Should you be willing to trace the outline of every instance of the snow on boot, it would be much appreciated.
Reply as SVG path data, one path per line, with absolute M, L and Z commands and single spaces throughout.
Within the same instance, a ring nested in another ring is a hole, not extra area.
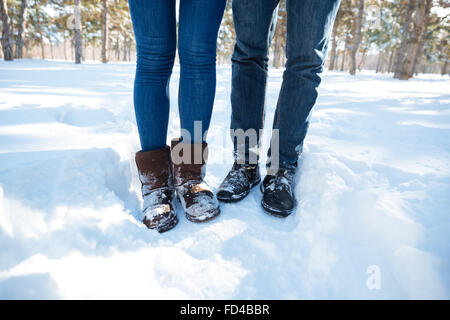
M 268 213 L 282 217 L 287 217 L 293 212 L 296 202 L 295 196 L 293 192 L 293 182 L 296 170 L 294 166 L 292 167 L 278 169 L 276 173 L 272 175 L 266 175 L 261 185 L 261 190 L 263 193 L 262 202 L 262 206 Z
M 173 207 L 174 190 L 172 178 L 170 153 L 170 149 L 167 145 L 165 148 L 145 152 L 141 151 L 137 152 L 135 158 L 142 187 L 141 188 L 144 202 L 143 207 L 143 222 L 149 229 L 157 229 L 160 233 L 169 230 L 177 224 L 178 219 Z
M 191 144 L 180 142 L 180 139 L 174 139 L 172 142 L 172 156 L 175 190 L 185 212 L 187 219 L 193 222 L 204 222 L 212 219 L 220 214 L 220 210 L 218 201 L 211 189 L 204 180 L 207 156 L 208 151 L 206 143 L 200 144 Z
M 259 165 L 239 164 L 235 162 L 232 168 L 219 187 L 219 191 L 217 193 L 217 197 L 220 201 L 229 202 L 236 202 L 241 200 L 246 197 L 249 193 L 252 187 L 256 186 L 261 180 L 259 169 Z

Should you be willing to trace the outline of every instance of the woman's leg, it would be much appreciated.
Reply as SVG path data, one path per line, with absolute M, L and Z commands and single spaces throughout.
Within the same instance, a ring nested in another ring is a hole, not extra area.
M 136 163 L 142 185 L 143 205 L 143 216 L 142 220 L 150 229 L 156 229 L 160 232 L 166 231 L 174 227 L 179 222 L 172 203 L 174 196 L 174 191 L 171 170 L 170 148 L 166 146 L 166 140 L 169 110 L 169 82 L 175 56 L 176 44 L 175 0 L 129 0 L 129 4 L 135 35 L 137 47 L 137 64 L 134 88 L 134 103 L 142 150 L 136 153 Z
M 215 95 L 216 79 L 216 49 L 217 37 L 225 6 L 227 0 L 180 0 L 179 25 L 179 34 L 178 45 L 180 63 L 179 106 L 179 110 L 181 122 L 181 128 L 188 132 L 190 136 L 191 140 L 186 142 L 204 142 L 204 133 L 208 130 L 210 122 Z M 194 136 L 194 122 L 198 120 L 202 127 L 199 133 Z M 189 137 L 182 137 L 187 140 Z
M 134 88 L 134 102 L 136 118 L 142 150 L 145 151 L 163 148 L 166 144 L 166 140 L 169 112 L 169 83 L 175 56 L 176 44 L 176 31 L 175 0 L 129 0 L 129 4 L 136 41 L 137 53 L 137 64 Z
M 180 74 L 179 97 L 179 109 L 182 133 L 182 140 L 177 139 L 172 141 L 172 154 L 174 183 L 177 194 L 188 219 L 194 222 L 202 222 L 210 220 L 220 214 L 219 204 L 212 190 L 204 180 L 206 162 L 208 150 L 204 137 L 204 133 L 209 127 L 215 93 L 216 75 L 215 71 L 217 35 L 225 5 L 226 0 L 181 0 L 179 16 L 179 40 Z M 201 129 L 196 131 L 195 124 L 197 120 L 201 125 Z M 182 150 L 183 156 L 180 160 L 180 150 Z

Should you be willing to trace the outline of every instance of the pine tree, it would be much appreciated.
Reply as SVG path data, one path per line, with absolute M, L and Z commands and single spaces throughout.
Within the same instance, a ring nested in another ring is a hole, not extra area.
M 402 34 L 402 38 L 400 46 L 397 51 L 394 60 L 394 78 L 401 79 L 402 70 L 406 53 L 408 46 L 408 42 L 410 38 L 411 33 L 411 29 L 412 15 L 416 6 L 417 0 L 408 0 L 407 2 L 406 8 L 404 12 L 404 16 Z
M 341 19 L 344 13 L 344 11 L 341 6 L 338 11 L 335 19 L 331 38 L 332 44 L 331 50 L 330 53 L 330 59 L 329 70 L 334 70 L 337 65 L 337 50 L 338 34 L 338 30 Z
M 274 36 L 272 41 L 273 53 L 274 51 L 273 60 L 273 67 L 278 68 L 282 67 L 284 63 L 283 64 L 284 57 L 285 59 L 286 43 L 287 21 L 286 2 L 285 0 L 281 0 L 279 4 L 278 11 L 277 21 Z
M 226 61 L 228 62 L 233 51 L 234 46 L 235 42 L 235 33 L 233 21 L 232 8 L 232 1 L 228 0 L 225 9 L 224 14 L 220 28 L 218 33 L 217 48 L 217 54 L 219 59 L 219 63 Z
M 15 51 L 15 58 L 19 58 L 17 59 L 23 58 L 24 35 L 24 32 L 27 16 L 28 0 L 21 0 L 21 4 L 19 16 L 19 23 L 18 32 Z
M 409 78 L 413 77 L 414 73 L 416 73 L 418 66 L 422 60 L 422 57 L 424 53 L 424 46 L 426 38 L 427 32 L 428 27 L 430 19 L 430 14 L 431 8 L 433 4 L 433 0 L 426 0 L 425 10 L 424 14 L 422 31 L 419 37 L 415 54 L 412 68 L 408 72 Z
M 13 56 L 13 42 L 12 35 L 11 20 L 8 14 L 8 9 L 6 0 L 0 0 L 0 12 L 2 23 L 2 42 L 1 40 L 3 51 L 3 56 L 5 61 L 12 61 L 14 57 Z
M 75 27 L 74 32 L 75 32 L 74 36 L 75 50 L 75 62 L 76 64 L 80 64 L 83 56 L 82 33 L 81 12 L 81 0 L 74 0 L 74 9 Z
M 351 75 L 355 75 L 356 71 L 356 55 L 359 48 L 361 44 L 362 38 L 362 29 L 364 10 L 364 0 L 358 0 L 357 7 L 358 13 L 355 20 L 353 24 L 352 33 L 352 38 L 353 36 L 350 54 L 351 63 L 349 71 Z
M 107 63 L 108 62 L 107 53 L 108 31 L 108 0 L 102 0 L 102 34 L 101 55 L 101 59 L 103 63 Z

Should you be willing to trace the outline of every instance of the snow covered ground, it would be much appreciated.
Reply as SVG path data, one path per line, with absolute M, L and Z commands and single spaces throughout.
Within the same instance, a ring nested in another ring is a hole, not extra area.
M 134 155 L 139 148 L 132 101 L 133 64 L 86 64 L 79 66 L 66 62 L 26 60 L 0 64 L 0 298 L 232 298 L 245 299 L 352 298 L 375 299 L 400 298 L 450 298 L 450 79 L 426 74 L 406 82 L 394 80 L 390 76 L 364 72 L 354 77 L 338 72 L 326 73 L 300 165 L 296 192 L 299 202 L 297 211 L 285 220 L 266 215 L 260 207 L 261 194 L 257 188 L 240 204 L 222 204 L 222 214 L 217 220 L 204 224 L 190 224 L 179 209 L 180 224 L 165 235 L 149 230 L 139 222 L 140 198 Z M 230 66 L 219 66 L 216 102 L 209 137 L 211 152 L 207 180 L 216 188 L 232 164 L 228 132 L 229 118 Z M 282 70 L 271 70 L 268 90 L 266 127 L 270 127 L 282 75 Z M 169 140 L 178 134 L 177 91 L 179 68 L 175 67 L 171 88 L 171 113 Z

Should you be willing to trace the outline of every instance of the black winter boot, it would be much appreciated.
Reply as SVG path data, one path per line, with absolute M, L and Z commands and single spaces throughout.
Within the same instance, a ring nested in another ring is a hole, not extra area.
M 241 200 L 245 198 L 249 193 L 252 187 L 253 187 L 260 183 L 261 179 L 258 165 L 240 164 L 235 162 L 232 168 L 219 187 L 217 194 L 217 198 L 221 201 L 226 202 L 236 202 Z
M 262 201 L 262 206 L 268 213 L 282 217 L 287 217 L 292 213 L 296 205 L 296 201 L 293 189 L 293 182 L 296 171 L 296 166 L 294 167 L 280 168 L 274 175 L 266 175 L 261 185 L 261 190 L 263 194 Z

